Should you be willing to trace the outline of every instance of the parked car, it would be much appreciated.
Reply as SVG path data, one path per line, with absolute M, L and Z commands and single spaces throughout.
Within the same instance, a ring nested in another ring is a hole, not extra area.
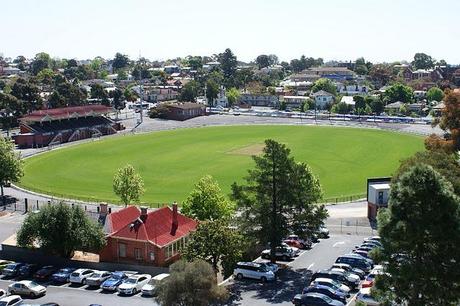
M 339 290 L 349 295 L 349 293 L 351 289 L 347 286 L 341 283 L 329 278 L 318 278 L 310 282 L 311 287 L 312 286 L 319 285 L 327 286 L 335 290 Z
M 365 238 L 364 241 L 376 241 L 380 242 L 381 241 L 381 237 L 379 236 L 370 236 L 372 237 Z
M 367 273 L 371 270 L 372 267 L 371 264 L 364 259 L 353 256 L 347 255 L 342 255 L 344 256 L 339 256 L 336 261 L 336 263 L 344 263 L 350 265 L 351 267 L 360 269 Z
M 39 270 L 39 266 L 35 264 L 26 264 L 22 266 L 19 271 L 19 276 L 22 278 L 28 278 L 32 276 L 35 272 Z
M 9 264 L 11 264 L 14 262 L 7 260 L 0 260 L 0 273 L 2 272 L 5 267 Z
M 119 285 L 117 289 L 119 293 L 119 294 L 126 295 L 133 295 L 141 291 L 142 287 L 149 282 L 152 277 L 148 274 L 137 274 L 131 276 L 126 279 Z
M 84 269 L 78 269 L 71 273 L 69 277 L 69 282 L 75 284 L 86 284 L 86 282 L 87 278 L 91 276 L 93 274 L 94 270 L 88 269 L 82 268 Z
M 364 288 L 368 288 L 373 287 L 375 279 L 377 275 L 383 275 L 385 272 L 379 266 L 378 268 L 374 267 L 370 273 L 368 274 L 363 282 L 361 287 Z
M 339 290 L 336 290 L 330 287 L 321 285 L 313 285 L 315 286 L 310 286 L 303 289 L 302 294 L 304 294 L 312 292 L 320 293 L 328 296 L 333 299 L 346 303 L 347 295 L 347 294 Z
M 363 251 L 368 252 L 372 250 L 373 249 L 375 248 L 368 246 L 359 246 L 355 248 L 354 251 Z
M 306 239 L 302 239 L 297 235 L 288 235 L 284 241 L 287 245 L 301 249 L 305 249 L 310 248 L 312 244 L 310 240 Z
M 7 265 L 6 265 L 2 272 L 2 274 L 8 277 L 14 277 L 19 275 L 20 269 L 20 268 L 26 264 L 22 263 L 12 263 Z
M 263 282 L 274 280 L 276 277 L 273 271 L 268 269 L 266 265 L 262 265 L 258 263 L 252 262 L 238 262 L 234 270 L 233 274 L 236 278 L 240 280 L 244 278 L 250 278 L 260 280 Z
M 374 245 L 378 247 L 383 247 L 382 243 L 380 241 L 374 240 L 366 240 L 363 243 L 363 244 L 367 244 Z
M 34 278 L 37 280 L 41 280 L 42 281 L 46 280 L 54 274 L 57 270 L 57 268 L 53 266 L 49 265 L 50 266 L 45 266 L 40 269 L 34 274 Z
M 141 291 L 143 296 L 154 296 L 157 294 L 156 289 L 157 286 L 160 282 L 170 276 L 169 275 L 168 273 L 162 273 L 153 277 L 152 277 L 150 281 L 142 287 Z
M 0 299 L 0 306 L 14 306 L 21 305 L 23 300 L 22 300 L 21 296 L 17 295 L 10 295 Z
M 295 257 L 296 255 L 293 248 L 289 247 L 278 246 L 277 248 L 276 246 L 276 250 L 275 254 L 276 258 L 279 258 L 283 260 L 283 261 L 287 261 Z M 270 249 L 265 249 L 267 250 L 263 250 L 261 254 L 261 257 L 266 259 L 270 259 Z
M 349 272 L 343 269 L 337 268 L 331 268 L 330 271 L 335 272 L 341 273 L 342 274 L 346 277 L 348 281 L 359 285 L 360 281 L 361 280 L 359 276 L 351 272 Z
M 277 264 L 269 262 L 260 262 L 257 264 L 261 264 L 259 265 L 264 266 L 269 270 L 276 274 L 279 270 L 279 266 Z
M 316 306 L 330 305 L 333 306 L 344 306 L 345 304 L 339 301 L 331 299 L 331 298 L 323 294 L 319 293 L 308 293 L 306 294 L 297 294 L 291 302 L 295 305 Z
M 23 280 L 22 280 L 9 285 L 8 290 L 9 294 L 26 295 L 31 297 L 35 297 L 42 296 L 46 294 L 46 287 L 40 285 L 33 281 Z
M 370 259 L 368 251 L 361 250 L 357 249 L 356 249 L 352 251 L 354 252 L 352 253 L 360 255 L 363 257 L 368 258 Z
M 113 272 L 109 278 L 104 281 L 101 285 L 101 289 L 108 291 L 116 291 L 118 287 L 128 276 L 128 275 L 123 272 Z
M 373 262 L 373 260 L 369 258 L 363 256 L 363 255 L 356 253 L 352 253 L 354 252 L 347 254 L 345 254 L 345 256 L 349 256 L 364 260 L 368 263 L 370 264 L 371 268 L 372 269 L 374 265 Z
M 352 281 L 349 280 L 344 273 L 328 270 L 319 270 L 312 275 L 311 280 L 315 280 L 317 278 L 327 278 L 335 280 L 351 288 L 355 288 L 358 287 L 359 283 L 359 277 L 357 280 L 353 279 L 352 280 Z
M 5 290 L 1 289 L 0 290 L 0 298 L 2 298 L 6 296 L 7 294 Z
M 379 302 L 374 299 L 371 295 L 371 291 L 370 293 L 371 288 L 361 288 L 359 292 L 356 297 L 356 301 L 358 302 L 358 301 L 363 303 L 368 306 L 379 306 L 380 304 Z
M 75 271 L 75 268 L 71 268 L 67 267 L 69 268 L 63 268 L 59 270 L 51 276 L 52 281 L 59 283 L 64 283 L 69 282 L 69 278 L 71 273 Z
M 349 264 L 341 263 L 334 263 L 332 266 L 332 268 L 338 268 L 343 269 L 348 272 L 353 273 L 359 276 L 362 281 L 365 278 L 366 274 L 363 270 L 356 268 L 352 268 Z
M 319 238 L 328 238 L 329 236 L 329 230 L 323 225 L 318 228 L 318 232 Z
M 86 282 L 87 285 L 91 287 L 98 287 L 106 280 L 111 277 L 111 273 L 107 271 L 93 271 L 93 275 L 92 273 L 91 276 L 87 277 Z

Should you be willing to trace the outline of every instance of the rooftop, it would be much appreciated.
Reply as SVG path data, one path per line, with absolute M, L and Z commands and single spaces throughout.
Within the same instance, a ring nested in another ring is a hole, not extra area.
M 59 108 L 42 110 L 35 111 L 21 118 L 20 117 L 20 121 L 27 122 L 32 122 L 51 121 L 65 119 L 84 117 L 106 114 L 112 111 L 112 108 L 99 104 L 93 104 L 91 105 L 79 106 Z

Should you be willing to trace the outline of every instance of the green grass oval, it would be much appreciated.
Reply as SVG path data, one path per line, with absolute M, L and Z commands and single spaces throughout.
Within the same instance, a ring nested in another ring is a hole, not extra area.
M 326 198 L 366 193 L 366 178 L 391 175 L 398 166 L 400 160 L 409 156 L 423 148 L 423 137 L 378 130 L 350 128 L 307 126 L 256 126 L 248 125 L 244 126 L 208 127 L 156 132 L 139 135 L 124 135 L 64 148 L 35 156 L 25 160 L 25 175 L 21 183 L 22 187 L 44 193 L 72 198 L 102 200 L 112 202 L 119 201 L 112 190 L 112 180 L 115 170 L 129 162 L 139 171 L 145 182 L 146 191 L 141 200 L 147 203 L 161 203 L 184 200 L 199 178 L 208 173 L 217 179 L 225 193 L 229 193 L 231 184 L 235 181 L 239 182 L 254 165 L 250 155 L 259 152 L 265 139 L 270 138 L 286 144 L 291 150 L 296 160 L 308 163 L 319 178 L 324 190 Z

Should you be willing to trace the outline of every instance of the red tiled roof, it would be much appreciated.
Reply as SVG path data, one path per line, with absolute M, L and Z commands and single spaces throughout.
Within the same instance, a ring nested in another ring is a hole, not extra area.
M 68 107 L 51 109 L 41 110 L 35 111 L 19 119 L 22 121 L 31 122 L 38 122 L 44 120 L 50 121 L 64 119 L 97 115 L 104 114 L 111 112 L 113 108 L 98 104 L 93 104 L 91 105 Z
M 178 227 L 174 235 L 171 235 L 171 231 L 173 218 L 173 210 L 169 207 L 164 207 L 148 213 L 146 219 L 142 222 L 140 209 L 134 206 L 131 206 L 109 215 L 109 221 L 111 224 L 111 233 L 108 235 L 114 237 L 147 241 L 156 245 L 162 247 L 182 237 L 187 235 L 196 228 L 197 222 L 194 220 L 178 213 L 177 219 L 178 221 Z

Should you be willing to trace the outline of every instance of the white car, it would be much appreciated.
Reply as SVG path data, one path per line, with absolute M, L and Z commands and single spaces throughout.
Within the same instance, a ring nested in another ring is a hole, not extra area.
M 332 268 L 329 270 L 339 272 L 344 274 L 345 278 L 351 283 L 358 283 L 358 285 L 360 281 L 360 277 L 356 274 L 352 272 L 346 271 L 345 269 L 337 268 Z
M 43 286 L 36 283 L 32 281 L 24 280 L 22 280 L 9 285 L 8 290 L 9 294 L 24 295 L 30 296 L 31 297 L 35 297 L 42 296 L 46 294 L 46 287 Z
M 348 294 L 349 293 L 351 289 L 347 286 L 334 280 L 327 278 L 317 278 L 311 282 L 310 285 L 312 286 L 317 285 L 321 285 L 326 286 L 332 288 L 336 290 L 339 290 L 343 292 Z
M 104 281 L 110 277 L 111 277 L 111 273 L 107 271 L 93 271 L 93 274 L 86 279 L 86 284 L 91 287 L 99 287 Z
M 11 295 L 0 299 L 0 306 L 14 306 L 21 305 L 23 301 L 21 297 L 18 295 Z
M 371 291 L 370 293 L 371 288 L 361 288 L 359 292 L 356 297 L 356 301 L 357 301 L 361 302 L 368 306 L 379 306 L 380 304 L 379 302 L 374 299 L 371 295 Z
M 234 270 L 233 274 L 237 279 L 241 280 L 244 278 L 250 278 L 259 280 L 263 282 L 275 280 L 276 278 L 275 273 L 266 266 L 268 265 L 252 262 L 238 262 Z
M 142 287 L 141 291 L 143 296 L 155 296 L 156 294 L 156 287 L 159 283 L 160 282 L 170 276 L 169 275 L 168 273 L 162 273 L 151 278 L 151 280 L 146 284 Z
M 119 293 L 119 294 L 128 295 L 133 295 L 141 291 L 142 287 L 148 283 L 152 277 L 148 274 L 139 274 L 137 275 L 133 275 L 126 279 L 117 289 Z
M 70 274 L 69 278 L 69 282 L 75 284 L 86 284 L 86 279 L 90 277 L 94 272 L 94 270 L 88 269 L 78 269 L 76 270 Z

